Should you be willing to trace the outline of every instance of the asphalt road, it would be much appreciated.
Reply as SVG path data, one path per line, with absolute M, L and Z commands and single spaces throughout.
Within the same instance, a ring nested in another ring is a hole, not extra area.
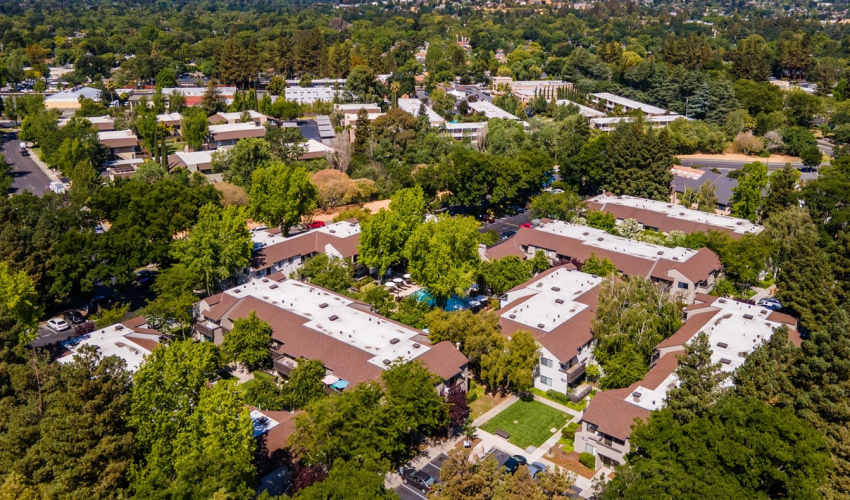
M 479 230 L 481 232 L 494 231 L 500 235 L 507 231 L 517 231 L 523 223 L 529 223 L 531 219 L 530 213 L 527 210 L 526 212 L 512 216 L 500 218 L 491 223 L 482 225 Z
M 34 161 L 27 156 L 22 156 L 19 150 L 19 143 L 16 133 L 8 133 L 1 136 L 0 141 L 6 162 L 12 166 L 12 173 L 13 181 L 11 191 L 13 195 L 24 191 L 28 191 L 35 195 L 40 196 L 49 190 L 50 179 L 38 166 Z

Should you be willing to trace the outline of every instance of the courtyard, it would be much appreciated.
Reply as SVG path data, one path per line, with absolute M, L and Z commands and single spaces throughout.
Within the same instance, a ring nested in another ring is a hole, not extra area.
M 509 434 L 508 441 L 525 450 L 530 446 L 539 447 L 555 432 L 563 427 L 570 417 L 566 414 L 541 402 L 535 401 L 525 401 L 519 400 L 492 418 L 479 428 L 494 435 L 505 431 Z

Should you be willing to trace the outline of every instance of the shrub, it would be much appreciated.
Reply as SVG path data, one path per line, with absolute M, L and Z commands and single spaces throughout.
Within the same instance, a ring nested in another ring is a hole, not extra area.
M 764 149 L 764 142 L 758 137 L 754 136 L 751 131 L 738 133 L 733 142 L 733 148 L 735 152 L 747 154 L 756 154 L 760 152 Z
M 570 422 L 562 431 L 562 439 L 570 440 L 574 440 L 575 434 L 579 426 L 579 422 Z
M 592 454 L 588 452 L 582 452 L 579 456 L 580 463 L 590 469 L 595 470 L 596 461 L 596 457 Z
M 551 389 L 546 392 L 548 398 L 564 404 L 570 403 L 568 396 L 552 389 Z

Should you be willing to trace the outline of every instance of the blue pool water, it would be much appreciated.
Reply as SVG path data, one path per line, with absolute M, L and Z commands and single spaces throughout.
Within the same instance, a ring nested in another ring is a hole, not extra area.
M 468 309 L 472 307 L 471 302 L 476 301 L 482 301 L 486 300 L 486 296 L 468 297 L 459 297 L 454 295 L 447 300 L 445 308 L 446 311 L 454 311 Z M 419 289 L 411 295 L 419 302 L 423 302 L 432 307 L 436 306 L 436 301 L 432 294 L 424 289 Z

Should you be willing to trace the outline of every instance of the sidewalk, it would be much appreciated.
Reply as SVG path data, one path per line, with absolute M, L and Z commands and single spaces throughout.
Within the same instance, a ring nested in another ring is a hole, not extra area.
M 559 403 L 550 400 L 534 394 L 534 400 L 547 405 L 558 410 L 568 414 L 575 418 L 580 418 L 583 412 L 579 412 Z
M 32 149 L 28 147 L 27 150 L 29 154 L 29 157 L 43 172 L 52 182 L 61 182 L 58 174 L 54 170 L 50 168 L 36 155 Z
M 482 425 L 509 406 L 518 400 L 517 396 L 514 395 L 509 397 L 475 419 L 472 423 L 473 426 L 478 427 Z

